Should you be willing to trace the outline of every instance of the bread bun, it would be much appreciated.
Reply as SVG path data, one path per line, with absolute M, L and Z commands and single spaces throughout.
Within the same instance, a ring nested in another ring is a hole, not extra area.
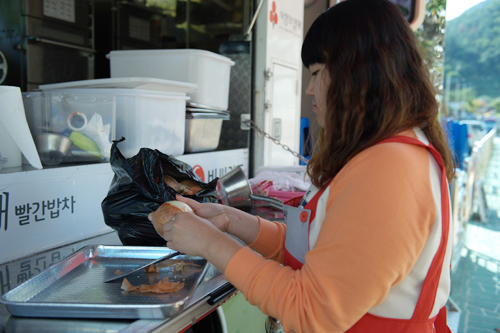
M 156 211 L 152 212 L 148 215 L 148 219 L 152 222 L 155 229 L 160 236 L 163 235 L 163 225 L 168 221 L 174 216 L 182 212 L 187 212 L 194 213 L 190 206 L 183 202 L 174 200 L 175 201 L 169 201 L 162 204 Z

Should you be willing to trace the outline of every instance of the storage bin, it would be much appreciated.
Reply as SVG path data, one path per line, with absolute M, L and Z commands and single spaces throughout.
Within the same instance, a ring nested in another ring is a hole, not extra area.
M 186 116 L 185 145 L 185 152 L 190 153 L 202 152 L 215 150 L 218 146 L 220 138 L 223 120 L 229 120 L 230 118 L 229 114 L 225 112 L 193 112 L 187 111 Z
M 230 69 L 235 63 L 228 58 L 215 53 L 203 50 L 183 49 L 175 49 L 171 50 L 134 50 L 112 51 L 108 54 L 112 78 L 125 77 L 149 77 L 193 83 L 198 86 L 197 90 L 189 94 L 192 103 L 214 107 L 223 110 L 227 110 L 229 93 Z
M 168 155 L 178 156 L 184 154 L 186 102 L 190 97 L 179 95 L 174 95 L 166 93 L 135 89 L 111 89 L 101 88 L 97 89 L 68 89 L 59 91 L 84 93 L 93 96 L 107 95 L 111 94 L 116 97 L 116 139 L 124 137 L 125 141 L 120 144 L 120 150 L 124 157 L 129 158 L 136 155 L 141 148 L 156 149 Z
M 102 94 L 98 96 L 83 94 L 76 92 L 30 92 L 22 94 L 27 121 L 43 165 L 56 165 L 62 162 L 108 162 L 112 140 L 115 140 L 116 108 L 116 99 L 113 95 Z M 49 133 L 55 134 L 49 137 L 66 136 L 72 141 L 68 151 L 61 156 L 57 160 L 44 158 L 44 154 L 53 155 L 40 145 L 45 145 L 41 135 Z

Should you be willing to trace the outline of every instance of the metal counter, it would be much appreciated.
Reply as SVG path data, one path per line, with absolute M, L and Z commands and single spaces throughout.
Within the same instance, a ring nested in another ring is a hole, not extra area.
M 196 290 L 182 312 L 175 317 L 164 320 L 145 320 L 85 319 L 63 319 L 27 318 L 11 316 L 4 304 L 0 304 L 0 332 L 33 332 L 81 332 L 85 331 L 102 332 L 178 332 L 195 323 L 207 314 L 214 310 L 227 299 L 235 295 L 237 291 L 226 281 L 221 273 L 211 264 L 202 282 Z M 115 231 L 106 234 L 77 242 L 9 262 L 0 265 L 0 290 L 2 295 L 9 291 L 85 246 L 94 244 L 107 245 L 122 245 Z

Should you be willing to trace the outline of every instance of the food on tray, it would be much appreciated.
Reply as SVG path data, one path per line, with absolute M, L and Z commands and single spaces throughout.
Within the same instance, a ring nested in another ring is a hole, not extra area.
M 176 272 L 183 273 L 187 272 L 190 266 L 200 267 L 202 266 L 192 263 L 191 263 L 182 262 L 175 265 L 174 270 Z
M 154 265 L 156 265 L 160 267 L 170 267 L 178 264 L 183 262 L 183 260 L 179 259 L 169 259 L 160 262 Z
M 181 194 L 188 195 L 193 195 L 198 192 L 202 190 L 202 189 L 195 180 L 190 180 L 190 179 L 179 182 L 172 177 L 168 175 L 164 175 L 164 180 L 166 184 L 172 188 L 177 192 Z
M 118 269 L 113 273 L 117 274 L 121 274 L 122 272 Z
M 150 292 L 162 294 L 169 293 L 176 293 L 184 287 L 184 282 L 170 282 L 167 276 L 156 283 L 151 285 L 143 284 L 136 286 L 132 285 L 125 277 L 121 285 L 121 289 L 127 292 L 133 291 L 146 292 Z
M 162 204 L 156 211 L 152 212 L 148 215 L 148 219 L 153 223 L 155 229 L 160 236 L 163 235 L 163 225 L 174 216 L 182 212 L 193 212 L 190 206 L 180 201 L 174 201 L 169 201 Z
M 181 273 L 185 273 L 188 269 L 190 266 L 199 267 L 201 268 L 202 266 L 197 264 L 185 262 L 181 260 L 166 260 L 168 261 L 161 262 L 157 264 L 153 264 L 145 268 L 146 273 L 155 273 L 160 272 L 160 269 L 164 267 L 168 267 L 175 266 L 173 270 L 175 272 Z
M 157 270 L 154 264 L 151 265 L 145 268 L 145 270 L 148 274 L 149 273 L 157 272 Z

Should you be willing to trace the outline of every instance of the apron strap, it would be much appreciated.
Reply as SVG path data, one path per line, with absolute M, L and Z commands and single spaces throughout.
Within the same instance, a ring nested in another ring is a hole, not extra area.
M 284 205 L 287 205 L 293 207 L 298 207 L 303 197 L 304 196 L 298 196 L 293 198 L 286 200 L 288 201 L 283 202 Z
M 319 200 L 319 199 L 323 193 L 330 184 L 331 180 L 324 185 L 323 186 L 304 207 L 304 209 L 307 209 L 311 210 L 311 217 L 310 215 L 309 225 L 314 220 L 316 211 L 317 204 Z
M 434 257 L 423 285 L 422 290 L 413 315 L 411 319 L 418 320 L 425 320 L 429 318 L 434 306 L 436 296 L 447 247 L 448 241 L 450 213 L 448 187 L 446 170 L 441 156 L 437 150 L 431 145 L 426 145 L 420 141 L 406 136 L 394 136 L 378 143 L 378 144 L 394 142 L 412 144 L 427 148 L 438 164 L 441 170 L 442 177 L 441 182 L 441 199 L 442 221 L 442 233 L 439 247 Z M 442 312 L 446 316 L 446 308 L 444 307 L 445 311 L 441 310 L 438 317 L 443 317 Z M 444 323 L 446 324 L 446 317 Z

